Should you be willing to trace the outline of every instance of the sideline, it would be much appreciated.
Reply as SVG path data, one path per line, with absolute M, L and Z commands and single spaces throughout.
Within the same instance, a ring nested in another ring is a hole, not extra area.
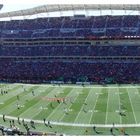
M 17 85 L 30 86 L 35 86 L 50 87 L 61 87 L 59 88 L 63 87 L 67 87 L 78 88 L 140 88 L 140 85 L 136 84 L 137 85 L 127 84 L 122 85 L 124 84 L 120 85 L 116 84 L 112 85 L 113 84 L 109 85 L 109 84 L 104 86 L 102 85 L 83 85 L 85 86 L 79 85 L 75 85 L 69 84 L 71 85 L 65 84 L 59 84 L 61 85 L 53 84 L 55 85 L 51 84 L 27 84 L 17 83 L 13 83 Z
M 111 124 L 87 124 L 73 123 L 59 122 L 57 122 L 49 120 L 51 125 L 66 126 L 82 127 L 91 127 L 95 126 L 101 128 L 110 128 L 112 127 L 123 128 L 121 127 L 125 128 L 140 127 L 140 124 L 113 124 L 115 125 Z M 27 119 L 21 118 L 18 120 L 22 121 L 24 119 L 25 122 L 30 122 L 31 120 L 35 122 L 35 123 L 44 124 L 44 123 L 43 119 L 41 122 L 41 120 L 37 120 Z M 6 119 L 10 119 L 17 120 L 19 119 L 16 117 L 9 116 L 5 116 Z M 0 115 L 0 118 L 4 117 L 2 116 L 4 115 Z

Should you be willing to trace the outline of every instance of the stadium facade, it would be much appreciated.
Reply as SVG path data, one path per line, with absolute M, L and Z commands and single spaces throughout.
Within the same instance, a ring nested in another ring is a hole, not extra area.
M 111 83 L 140 83 L 140 62 L 139 64 L 140 56 L 140 17 L 137 15 L 132 15 L 114 16 L 110 15 L 102 16 L 96 16 L 74 15 L 75 16 L 48 17 L 20 20 L 0 21 L 0 35 L 1 39 L 0 48 L 0 80 L 7 82 L 43 83 L 50 83 L 54 82 L 63 83 L 72 83 L 81 82 L 102 84 Z M 55 6 L 49 5 L 51 6 L 42 6 L 26 10 L 0 14 L 0 18 L 25 15 L 31 15 L 39 13 L 47 12 L 75 10 L 104 10 L 108 9 L 123 10 L 139 10 L 140 5 L 102 5 L 104 6 L 96 5 L 59 5 Z

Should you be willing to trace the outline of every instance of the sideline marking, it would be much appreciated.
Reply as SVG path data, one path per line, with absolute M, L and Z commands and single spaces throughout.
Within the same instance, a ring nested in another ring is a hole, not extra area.
M 112 124 L 85 124 L 73 123 L 59 122 L 51 121 L 49 122 L 53 125 L 64 126 L 69 126 L 84 127 L 91 127 L 95 126 L 101 128 L 109 128 L 113 126 Z M 120 128 L 125 127 L 125 128 L 134 127 L 140 127 L 140 124 L 115 124 L 114 127 Z M 22 121 L 24 119 L 25 122 L 30 122 L 31 120 L 35 122 L 35 123 L 44 124 L 44 121 L 38 120 L 34 120 L 30 119 L 20 118 L 19 120 Z M 17 117 L 7 116 L 6 114 L 5 118 L 8 119 L 18 120 L 19 119 Z M 1 119 L 3 116 L 4 115 L 0 115 Z

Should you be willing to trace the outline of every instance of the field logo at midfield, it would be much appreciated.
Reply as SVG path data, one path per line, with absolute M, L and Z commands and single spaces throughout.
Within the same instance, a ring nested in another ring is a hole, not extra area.
M 70 98 L 66 97 L 55 97 L 57 98 L 49 97 L 42 97 L 41 99 L 44 101 L 56 102 L 60 101 L 61 102 L 70 100 L 68 101 L 70 101 L 73 99 L 69 97 Z

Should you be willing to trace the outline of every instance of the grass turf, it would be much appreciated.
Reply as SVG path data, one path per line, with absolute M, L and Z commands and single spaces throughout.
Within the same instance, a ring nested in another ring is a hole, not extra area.
M 140 124 L 140 87 L 139 85 L 133 86 L 135 85 L 118 85 L 98 86 L 100 85 L 89 86 L 81 87 L 83 86 L 66 85 L 62 86 L 44 85 L 31 85 L 9 84 L 1 84 L 0 87 L 1 90 L 8 90 L 8 94 L 3 94 L 5 95 L 0 94 L 0 115 L 4 114 L 9 116 L 35 120 L 41 120 L 45 119 L 51 121 L 76 124 L 99 124 L 106 125 L 114 123 L 117 124 Z M 51 132 L 63 133 L 67 135 L 111 135 L 110 128 L 96 128 L 100 132 L 99 134 L 94 131 L 92 127 L 82 127 L 74 126 L 55 125 L 51 128 L 44 125 L 45 124 L 38 123 L 36 126 L 36 131 Z M 140 135 L 140 127 L 129 127 L 125 128 L 126 132 L 130 135 Z M 67 99 L 65 103 L 56 101 L 49 101 L 48 98 L 51 99 L 59 98 L 63 98 Z M 1 116 L 0 120 L 0 124 L 4 125 L 9 127 L 9 121 L 7 118 L 5 123 Z M 115 135 L 122 135 L 119 128 L 118 130 L 114 130 Z M 23 125 L 19 125 L 16 120 L 16 125 L 25 132 Z M 119 112 L 121 112 L 125 115 L 120 116 Z M 21 106 L 19 110 L 17 107 L 17 103 L 20 107 Z M 17 95 L 19 96 L 19 100 L 17 99 Z M 33 96 L 32 91 L 35 91 Z

